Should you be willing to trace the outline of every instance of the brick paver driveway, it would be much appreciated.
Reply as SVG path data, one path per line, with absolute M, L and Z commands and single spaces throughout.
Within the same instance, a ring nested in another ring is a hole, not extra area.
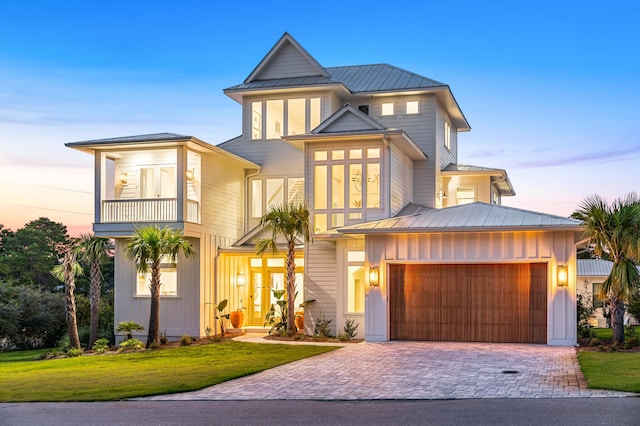
M 250 376 L 230 381 L 198 391 L 147 398 L 157 400 L 228 400 L 283 399 L 340 400 L 511 398 L 609 397 L 633 395 L 620 392 L 589 390 L 579 368 L 574 347 L 552 347 L 544 345 L 431 342 L 389 342 L 352 344 L 338 350 L 278 367 Z

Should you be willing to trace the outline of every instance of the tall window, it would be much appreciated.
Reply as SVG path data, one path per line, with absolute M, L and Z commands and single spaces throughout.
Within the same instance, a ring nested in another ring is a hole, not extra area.
M 301 203 L 304 199 L 304 178 L 257 178 L 251 180 L 251 184 L 250 205 L 249 209 L 252 218 L 260 218 L 267 210 L 270 206 L 285 203 Z
M 379 147 L 369 148 L 318 150 L 313 152 L 314 172 L 313 192 L 314 226 L 316 232 L 321 232 L 347 224 L 360 222 L 363 218 L 364 209 L 377 209 L 381 207 L 380 182 L 380 167 L 381 151 Z
M 161 280 L 160 293 L 161 296 L 177 296 L 177 264 L 170 262 L 168 257 L 163 256 L 160 267 L 160 282 Z M 145 273 L 137 272 L 137 287 L 136 296 L 150 296 L 150 288 L 151 272 L 150 270 Z
M 365 267 L 364 265 L 365 255 L 364 251 L 347 251 L 347 313 L 364 313 L 365 289 Z
M 449 150 L 451 149 L 451 132 L 450 125 L 448 121 L 444 121 L 444 143 L 445 147 Z
M 321 123 L 321 98 L 315 97 L 313 98 L 298 98 L 266 100 L 265 102 L 256 101 L 251 103 L 251 139 L 277 139 L 285 135 L 290 135 L 303 134 L 310 131 Z

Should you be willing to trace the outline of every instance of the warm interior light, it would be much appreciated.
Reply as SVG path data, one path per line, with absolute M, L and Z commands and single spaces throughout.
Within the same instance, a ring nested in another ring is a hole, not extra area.
M 240 287 L 245 285 L 245 278 L 244 274 L 240 273 L 238 273 L 236 277 L 236 284 L 239 288 Z
M 194 178 L 194 171 L 191 169 L 186 171 L 186 178 L 188 182 L 193 182 Z
M 120 179 L 119 177 L 120 182 L 122 185 L 126 185 L 127 183 L 127 172 L 121 172 L 120 175 Z
M 377 266 L 370 266 L 369 271 L 369 284 L 373 286 L 378 286 L 379 284 L 379 267 Z
M 567 286 L 567 276 L 568 278 L 567 270 L 567 266 L 565 265 L 558 265 L 557 274 L 557 285 L 560 286 Z

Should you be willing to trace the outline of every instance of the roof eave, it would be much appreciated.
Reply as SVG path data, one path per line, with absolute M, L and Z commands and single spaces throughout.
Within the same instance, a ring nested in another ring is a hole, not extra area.
M 365 235 L 372 234 L 420 234 L 443 233 L 456 233 L 479 232 L 510 232 L 521 231 L 525 232 L 536 231 L 549 231 L 553 232 L 558 231 L 581 232 L 582 228 L 578 226 L 558 225 L 560 226 L 544 226 L 532 227 L 528 226 L 524 227 L 511 226 L 503 227 L 499 226 L 491 227 L 480 226 L 472 227 L 454 227 L 412 228 L 398 228 L 390 229 L 386 228 L 374 229 L 354 229 L 342 228 L 337 230 L 339 233 L 348 235 L 353 234 Z
M 337 82 L 335 83 L 314 84 L 306 85 L 291 85 L 287 86 L 265 87 L 250 89 L 244 88 L 238 89 L 228 88 L 223 90 L 222 92 L 240 104 L 242 102 L 243 97 L 250 95 L 263 95 L 273 93 L 281 93 L 306 92 L 314 90 L 324 90 L 333 88 L 346 94 L 351 94 L 350 90 L 342 83 Z

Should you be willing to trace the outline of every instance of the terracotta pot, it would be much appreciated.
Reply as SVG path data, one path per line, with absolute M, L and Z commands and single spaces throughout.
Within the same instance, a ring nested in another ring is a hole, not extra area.
M 298 311 L 300 312 L 296 312 L 295 319 L 295 324 L 299 332 L 304 330 L 304 312 L 302 311 Z
M 244 315 L 242 310 L 231 311 L 229 319 L 233 328 L 241 328 L 243 324 Z

